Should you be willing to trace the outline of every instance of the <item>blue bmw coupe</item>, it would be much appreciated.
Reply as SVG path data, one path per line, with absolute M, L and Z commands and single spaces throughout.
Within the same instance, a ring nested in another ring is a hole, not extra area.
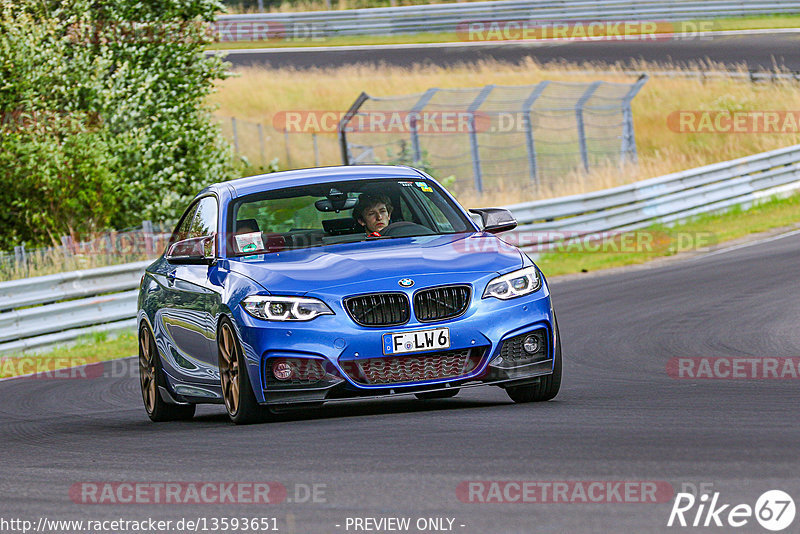
M 540 270 L 523 252 L 494 235 L 514 228 L 517 222 L 507 210 L 492 208 L 471 210 L 479 224 L 431 176 L 410 167 L 358 166 L 308 169 L 245 178 L 212 185 L 200 192 L 180 219 L 164 254 L 147 268 L 141 282 L 138 306 L 140 383 L 145 408 L 152 421 L 191 419 L 198 403 L 222 403 L 234 423 L 261 421 L 282 408 L 317 405 L 331 401 L 409 394 L 425 399 L 453 397 L 463 388 L 481 385 L 500 386 L 514 402 L 546 401 L 556 396 L 562 383 L 560 338 L 547 284 Z

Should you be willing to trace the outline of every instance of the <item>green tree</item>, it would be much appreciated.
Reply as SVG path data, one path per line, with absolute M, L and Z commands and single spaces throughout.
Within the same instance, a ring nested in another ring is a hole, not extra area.
M 156 0 L 145 2 L 130 0 L 0 0 L 0 172 L 7 194 L 1 198 L 0 250 L 19 243 L 42 244 L 64 233 L 80 234 L 105 228 L 135 225 L 144 219 L 160 221 L 176 218 L 189 199 L 204 185 L 233 177 L 233 157 L 212 119 L 207 100 L 216 79 L 225 78 L 225 63 L 202 54 L 211 37 L 208 25 L 220 8 L 216 0 Z

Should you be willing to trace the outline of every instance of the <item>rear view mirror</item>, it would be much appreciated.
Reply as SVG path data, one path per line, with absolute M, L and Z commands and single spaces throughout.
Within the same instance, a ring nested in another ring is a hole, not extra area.
M 215 258 L 214 235 L 210 235 L 182 240 L 174 243 L 170 246 L 166 255 L 167 261 L 174 264 L 211 264 Z
M 514 229 L 518 224 L 511 212 L 503 208 L 481 208 L 479 209 L 470 209 L 469 212 L 480 215 L 483 225 L 483 231 L 491 233 L 498 233 Z
M 357 198 L 351 198 L 344 197 L 340 198 L 329 198 L 321 199 L 315 202 L 316 209 L 322 212 L 339 212 L 339 211 L 353 208 L 357 202 Z

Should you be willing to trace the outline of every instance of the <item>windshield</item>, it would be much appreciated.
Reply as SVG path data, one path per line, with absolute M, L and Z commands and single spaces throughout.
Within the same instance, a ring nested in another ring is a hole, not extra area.
M 334 182 L 295 187 L 249 195 L 234 201 L 228 223 L 232 255 L 268 253 L 366 240 L 466 232 L 474 230 L 467 218 L 435 184 L 426 180 L 382 179 Z

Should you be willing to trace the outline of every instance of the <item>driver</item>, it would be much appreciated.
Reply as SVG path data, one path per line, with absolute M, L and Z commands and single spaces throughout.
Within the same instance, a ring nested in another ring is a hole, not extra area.
M 353 209 L 353 216 L 360 225 L 363 226 L 366 234 L 372 236 L 380 236 L 380 231 L 390 224 L 390 219 L 393 209 L 392 205 L 388 197 L 382 194 L 362 193 Z

